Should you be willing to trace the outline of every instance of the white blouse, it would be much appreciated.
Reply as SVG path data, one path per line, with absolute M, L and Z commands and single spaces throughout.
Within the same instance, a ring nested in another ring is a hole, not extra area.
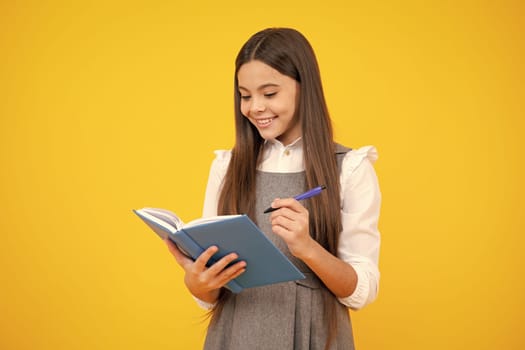
M 343 229 L 340 235 L 337 256 L 355 269 L 358 279 L 355 291 L 350 295 L 338 300 L 343 304 L 352 309 L 359 309 L 375 300 L 378 292 L 380 274 L 378 268 L 378 263 L 380 243 L 380 234 L 378 227 L 381 199 L 381 195 L 375 171 L 372 164 L 378 158 L 376 148 L 372 146 L 367 146 L 355 150 L 349 151 L 343 159 L 340 178 L 341 188 L 341 212 Z M 286 146 L 276 140 L 269 140 L 264 143 L 263 158 L 258 170 L 262 171 L 286 173 L 304 171 L 302 142 L 300 138 L 291 144 Z M 223 180 L 231 157 L 231 151 L 220 150 L 215 152 L 216 157 L 212 163 L 207 186 L 203 211 L 203 217 L 216 216 L 217 210 L 218 198 Z M 208 308 L 212 306 L 197 299 L 202 307 Z

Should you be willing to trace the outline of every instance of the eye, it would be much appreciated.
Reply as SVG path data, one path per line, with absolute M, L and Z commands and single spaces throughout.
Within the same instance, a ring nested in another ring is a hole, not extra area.
M 246 101 L 247 101 L 252 97 L 248 95 L 242 95 L 240 96 L 241 100 Z
M 268 98 L 270 98 L 276 95 L 278 93 L 276 92 L 273 92 L 269 93 L 265 93 L 264 96 Z

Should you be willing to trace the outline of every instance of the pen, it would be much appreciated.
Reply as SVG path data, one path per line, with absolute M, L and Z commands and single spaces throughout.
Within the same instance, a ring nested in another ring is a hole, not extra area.
M 297 200 L 302 200 L 310 198 L 319 194 L 323 191 L 322 190 L 326 189 L 326 186 L 322 185 L 314 188 L 304 193 L 298 195 L 293 198 Z M 263 212 L 265 213 L 269 213 L 278 209 L 280 208 L 275 208 L 269 207 Z

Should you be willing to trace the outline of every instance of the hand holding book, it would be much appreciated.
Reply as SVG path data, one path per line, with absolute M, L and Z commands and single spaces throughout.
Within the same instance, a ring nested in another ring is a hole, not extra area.
M 305 278 L 304 276 L 246 215 L 220 216 L 195 220 L 185 225 L 174 213 L 163 209 L 145 208 L 134 211 L 147 225 L 163 239 L 168 238 L 176 244 L 180 250 L 194 261 L 198 260 L 207 248 L 215 246 L 219 249 L 207 259 L 205 255 L 200 261 L 205 260 L 202 268 L 211 268 L 216 263 L 221 261 L 220 265 L 214 267 L 212 271 L 228 269 L 241 260 L 246 262 L 246 271 L 227 283 L 226 287 L 236 293 L 248 288 Z M 231 253 L 235 253 L 239 258 L 231 261 L 222 259 Z M 232 268 L 229 272 L 234 273 Z
M 233 253 L 228 254 L 218 261 L 211 267 L 207 267 L 209 259 L 219 250 L 216 246 L 212 246 L 207 249 L 194 261 L 179 250 L 176 245 L 169 239 L 165 239 L 169 250 L 175 258 L 178 264 L 184 269 L 185 273 L 184 281 L 188 289 L 193 296 L 209 304 L 213 304 L 218 300 L 220 293 L 220 288 L 225 286 L 232 280 L 244 273 L 246 269 L 246 264 L 243 260 L 233 263 L 238 258 L 237 254 Z

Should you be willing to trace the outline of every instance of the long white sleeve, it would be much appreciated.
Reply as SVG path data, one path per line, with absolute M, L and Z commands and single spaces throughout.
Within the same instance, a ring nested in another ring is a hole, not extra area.
M 380 233 L 378 229 L 378 224 L 381 201 L 381 195 L 376 175 L 372 164 L 377 158 L 377 153 L 374 147 L 368 146 L 348 153 L 343 162 L 341 178 L 341 195 L 342 201 L 341 212 L 343 224 L 343 230 L 340 236 L 338 248 L 338 257 L 352 266 L 356 272 L 358 279 L 356 288 L 353 294 L 347 297 L 338 299 L 341 303 L 353 309 L 359 309 L 375 300 L 378 292 L 380 275 L 378 267 L 380 240 Z

